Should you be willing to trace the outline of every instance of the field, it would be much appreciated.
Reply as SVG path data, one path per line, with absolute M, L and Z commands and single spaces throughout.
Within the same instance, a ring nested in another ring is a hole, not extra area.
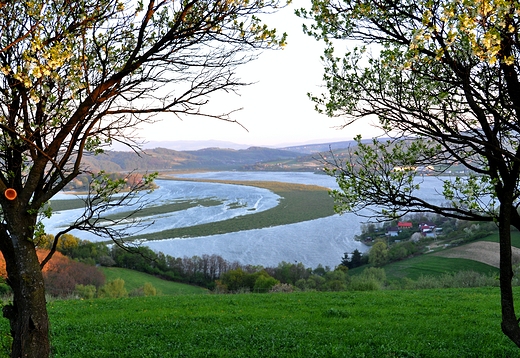
M 114 267 L 108 268 L 103 266 L 101 269 L 105 275 L 107 283 L 108 282 L 119 278 L 125 280 L 125 287 L 128 292 L 143 286 L 146 282 L 150 283 L 158 290 L 158 294 L 167 295 L 192 294 L 205 294 L 209 292 L 205 289 L 200 287 L 163 280 L 148 274 L 127 269 Z
M 139 298 L 56 301 L 49 304 L 52 334 L 53 357 L 305 357 L 516 357 L 520 351 L 500 332 L 499 291 L 495 288 L 472 289 L 320 293 L 213 295 L 193 295 L 146 297 Z M 7 332 L 7 323 L 4 319 L 2 331 Z

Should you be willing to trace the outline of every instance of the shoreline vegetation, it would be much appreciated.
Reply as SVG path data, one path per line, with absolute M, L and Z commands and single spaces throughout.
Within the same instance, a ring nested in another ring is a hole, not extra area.
M 189 181 L 251 186 L 268 189 L 281 197 L 279 204 L 272 208 L 264 211 L 248 215 L 244 215 L 221 221 L 186 227 L 172 229 L 134 236 L 126 238 L 126 242 L 137 240 L 153 240 L 176 239 L 213 235 L 285 225 L 331 216 L 335 214 L 333 207 L 333 201 L 329 194 L 329 189 L 321 186 L 270 181 L 242 181 L 209 179 L 177 178 L 170 176 L 162 176 L 157 179 L 164 180 Z M 165 205 L 146 208 L 137 213 L 135 217 L 141 217 L 149 215 L 156 215 L 169 212 L 184 210 L 190 207 L 201 205 L 208 206 L 219 205 L 223 202 L 216 199 L 198 199 L 200 200 L 180 201 Z M 55 200 L 50 203 L 54 211 L 77 209 L 82 208 L 84 204 L 81 199 L 72 199 L 68 200 Z M 106 217 L 114 219 L 126 213 L 121 213 L 116 216 Z

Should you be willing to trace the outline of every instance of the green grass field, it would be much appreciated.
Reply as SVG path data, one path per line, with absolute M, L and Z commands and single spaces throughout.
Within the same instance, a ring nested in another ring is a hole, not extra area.
M 207 294 L 208 290 L 200 287 L 163 280 L 154 276 L 144 273 L 122 268 L 113 267 L 109 268 L 102 266 L 102 270 L 105 275 L 107 283 L 108 282 L 119 278 L 125 280 L 125 287 L 128 292 L 143 286 L 147 282 L 151 283 L 158 291 L 159 294 L 166 295 L 193 294 Z
M 520 232 L 516 231 L 512 231 L 511 236 L 512 246 L 518 248 L 520 248 Z M 482 241 L 499 242 L 499 238 L 498 233 L 493 234 L 482 239 Z
M 461 289 L 324 293 L 315 292 L 282 294 L 199 295 L 143 297 L 138 298 L 55 301 L 49 304 L 52 333 L 53 357 L 249 357 L 422 357 L 426 358 L 445 357 L 517 357 L 520 352 L 500 331 L 499 291 L 495 288 Z M 7 322 L 3 320 L 2 332 L 8 331 Z
M 498 274 L 499 270 L 496 268 L 480 262 L 466 259 L 447 258 L 425 254 L 408 259 L 391 263 L 384 266 L 385 271 L 389 279 L 397 279 L 407 277 L 416 281 L 421 276 L 440 276 L 446 273 L 454 273 L 460 271 L 473 271 L 485 274 Z

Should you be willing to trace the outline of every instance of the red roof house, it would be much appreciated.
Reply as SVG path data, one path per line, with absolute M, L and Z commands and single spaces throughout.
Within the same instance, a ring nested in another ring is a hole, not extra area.
M 411 222 L 398 222 L 397 226 L 399 227 L 397 228 L 404 229 L 411 229 L 413 225 L 412 224 Z

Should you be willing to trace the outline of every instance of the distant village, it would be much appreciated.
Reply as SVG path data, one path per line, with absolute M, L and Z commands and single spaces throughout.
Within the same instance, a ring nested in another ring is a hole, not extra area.
M 462 243 L 474 240 L 493 232 L 497 228 L 491 223 L 476 223 L 458 220 L 435 215 L 428 216 L 417 214 L 407 219 L 385 223 L 366 223 L 362 225 L 362 230 L 361 234 L 356 236 L 356 240 L 361 241 L 367 245 L 371 245 L 377 241 L 384 241 L 388 246 L 402 242 L 424 243 L 426 244 L 433 241 L 446 246 L 456 246 Z

